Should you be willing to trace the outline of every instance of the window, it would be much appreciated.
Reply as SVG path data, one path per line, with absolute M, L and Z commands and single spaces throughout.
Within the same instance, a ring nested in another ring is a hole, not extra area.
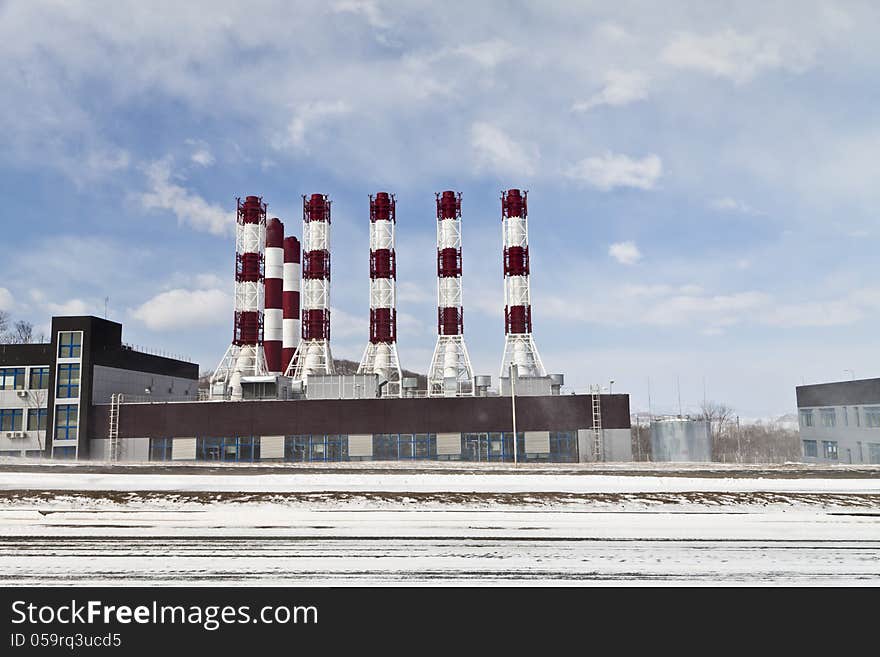
M 61 447 L 53 447 L 53 459 L 76 459 L 76 448 L 72 446 L 63 446 Z
M 843 407 L 842 408 L 843 412 L 844 424 L 845 426 L 849 426 L 849 422 L 848 411 L 846 406 L 845 406 Z
M 76 440 L 78 433 L 78 405 L 68 404 L 62 404 L 55 407 L 55 440 Z
M 818 449 L 816 440 L 803 440 L 803 451 L 804 457 L 818 458 Z
M 150 452 L 149 461 L 170 461 L 172 458 L 172 449 L 173 439 L 168 437 L 162 437 L 158 438 L 150 438 Z
M 577 439 L 577 430 L 566 432 L 550 432 L 550 460 L 557 462 L 578 462 Z
M 47 389 L 49 380 L 49 367 L 35 367 L 30 369 L 30 377 L 29 388 L 33 390 Z
M 868 427 L 876 428 L 880 427 L 880 407 L 864 407 L 865 422 L 865 426 Z
M 25 368 L 0 368 L 0 390 L 23 390 L 25 387 Z
M 856 427 L 860 427 L 861 425 L 861 420 L 859 411 L 859 407 L 854 407 L 854 415 L 856 426 Z
M 348 461 L 348 435 L 339 435 L 335 434 L 329 435 L 315 434 L 313 435 L 302 435 L 286 436 L 285 441 L 285 460 L 290 461 Z M 258 440 L 254 446 L 255 454 L 259 451 Z M 259 457 L 255 456 L 255 460 Z
M 0 431 L 22 431 L 23 409 L 0 409 Z
M 876 443 L 868 443 L 868 462 L 872 464 L 880 464 L 880 444 Z
M 802 427 L 812 427 L 814 426 L 812 409 L 805 409 L 800 411 L 800 422 Z
M 823 427 L 834 427 L 836 424 L 836 413 L 834 408 L 824 408 L 820 409 L 820 413 L 821 423 Z
M 72 331 L 68 332 L 59 332 L 58 337 L 58 358 L 80 358 L 81 354 L 81 349 L 82 333 L 77 331 Z
M 835 441 L 823 441 L 823 448 L 824 458 L 832 460 L 838 460 L 838 443 Z
M 48 413 L 47 409 L 29 409 L 28 413 L 27 428 L 28 431 L 44 430 L 47 428 L 47 417 Z
M 80 373 L 80 364 L 58 364 L 58 371 L 56 397 L 60 399 L 67 398 L 77 398 L 79 395 Z

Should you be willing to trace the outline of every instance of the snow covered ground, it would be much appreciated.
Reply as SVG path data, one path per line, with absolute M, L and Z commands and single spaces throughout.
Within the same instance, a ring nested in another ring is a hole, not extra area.
M 436 584 L 680 584 L 703 585 L 774 584 L 880 584 L 880 469 L 825 469 L 765 465 L 761 468 L 671 467 L 610 468 L 501 466 L 490 469 L 411 465 L 385 469 L 365 464 L 359 467 L 266 469 L 130 468 L 124 473 L 101 467 L 1 467 L 0 472 L 0 586 L 28 584 L 246 584 L 265 585 Z

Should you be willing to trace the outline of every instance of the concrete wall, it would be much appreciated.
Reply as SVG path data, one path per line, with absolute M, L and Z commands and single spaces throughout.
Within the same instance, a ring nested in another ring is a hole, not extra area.
M 121 461 L 136 461 L 140 462 L 149 461 L 149 438 L 125 438 L 119 440 L 119 452 L 118 459 Z M 109 439 L 94 439 L 90 441 L 89 454 L 89 460 L 107 461 L 111 460 L 110 451 L 110 443 Z
M 798 410 L 812 410 L 814 427 L 805 426 L 801 413 L 799 412 L 801 447 L 804 462 L 824 463 L 865 464 L 871 463 L 872 444 L 876 446 L 873 450 L 875 454 L 880 448 L 880 427 L 867 427 L 865 420 L 865 406 L 844 406 L 804 407 Z M 822 441 L 837 441 L 838 460 L 825 458 Z M 821 408 L 833 408 L 835 415 L 835 426 L 831 427 L 823 426 Z M 804 453 L 804 440 L 816 440 L 818 457 L 807 457 Z
M 198 380 L 116 368 L 95 364 L 93 377 L 92 404 L 109 404 L 112 394 L 121 393 L 142 400 L 148 399 L 158 401 L 173 399 L 182 400 L 187 398 L 198 399 Z M 146 387 L 151 387 L 151 393 L 147 396 Z
M 604 456 L 603 461 L 618 461 L 625 462 L 632 461 L 632 443 L 631 432 L 630 428 L 622 429 L 603 429 L 602 441 Z M 592 429 L 578 429 L 578 446 L 579 462 L 592 462 L 596 461 L 594 449 L 594 435 Z

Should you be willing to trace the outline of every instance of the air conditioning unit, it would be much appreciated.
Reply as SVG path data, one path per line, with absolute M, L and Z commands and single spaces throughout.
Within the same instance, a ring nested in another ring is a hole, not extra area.
M 12 432 L 6 432 L 6 437 L 12 439 L 20 438 L 24 438 L 26 437 L 26 433 L 22 431 L 14 431 Z
M 18 390 L 17 392 L 17 396 L 21 398 L 25 398 L 28 397 L 29 392 L 26 390 Z

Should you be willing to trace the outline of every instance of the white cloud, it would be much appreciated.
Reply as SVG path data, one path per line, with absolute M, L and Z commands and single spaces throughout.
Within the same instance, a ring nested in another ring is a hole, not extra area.
M 662 173 L 662 161 L 657 155 L 652 154 L 640 159 L 634 159 L 624 155 L 607 152 L 601 156 L 585 158 L 568 169 L 565 173 L 567 177 L 590 185 L 602 191 L 608 191 L 620 187 L 628 187 L 649 190 L 654 188 Z
M 227 235 L 234 225 L 235 217 L 234 213 L 219 206 L 211 204 L 200 196 L 173 182 L 169 160 L 165 159 L 154 162 L 147 167 L 146 172 L 150 190 L 140 196 L 140 200 L 144 208 L 170 211 L 177 217 L 179 224 L 186 224 L 197 230 L 208 232 L 217 235 Z
M 313 101 L 300 104 L 294 109 L 294 114 L 287 125 L 285 133 L 274 140 L 273 145 L 279 149 L 289 148 L 293 150 L 308 151 L 307 138 L 310 132 L 318 129 L 318 126 L 330 118 L 349 114 L 352 110 L 350 105 L 342 100 L 326 101 Z
M 648 94 L 648 77 L 642 73 L 635 71 L 611 71 L 606 74 L 603 88 L 586 100 L 577 102 L 572 106 L 572 111 L 579 112 L 584 112 L 596 107 L 604 105 L 616 107 L 623 106 L 638 100 L 646 98 Z
M 764 213 L 754 208 L 743 201 L 729 197 L 723 197 L 710 200 L 709 207 L 718 211 L 739 213 L 749 215 L 763 215 Z
M 13 307 L 14 300 L 12 295 L 8 289 L 0 287 L 0 310 L 9 310 Z
M 517 53 L 517 49 L 513 47 L 510 43 L 501 39 L 493 39 L 491 40 L 460 46 L 450 51 L 451 54 L 460 55 L 465 57 L 475 62 L 484 68 L 489 69 L 495 68 L 501 63 L 510 59 Z
M 52 315 L 59 316 L 75 316 L 90 315 L 95 313 L 96 309 L 95 305 L 79 299 L 71 299 L 61 303 L 47 303 L 46 308 Z
M 661 59 L 674 67 L 699 71 L 715 76 L 729 79 L 739 84 L 748 82 L 761 73 L 772 70 L 783 69 L 795 72 L 802 72 L 812 63 L 813 51 L 803 42 L 780 33 L 768 33 L 742 34 L 730 28 L 704 36 L 688 33 L 681 33 L 662 50 Z
M 330 311 L 331 331 L 331 335 L 335 338 L 345 338 L 358 337 L 363 338 L 365 342 L 369 336 L 369 316 L 355 315 L 336 307 L 331 307 Z
M 191 160 L 198 165 L 205 167 L 211 166 L 215 161 L 213 154 L 205 147 L 200 147 L 192 153 Z
M 390 25 L 389 21 L 383 16 L 377 4 L 374 0 L 339 0 L 332 5 L 332 11 L 335 13 L 348 13 L 362 16 L 367 20 L 368 24 L 377 29 L 386 28 Z
M 631 241 L 616 243 L 610 245 L 607 253 L 621 264 L 630 265 L 637 263 L 642 258 L 642 254 L 635 243 Z
M 173 289 L 156 295 L 136 308 L 129 310 L 129 315 L 146 325 L 149 329 L 162 331 L 223 324 L 231 321 L 233 309 L 233 300 L 229 293 L 216 289 L 189 290 L 185 289 Z
M 534 174 L 536 169 L 537 153 L 514 140 L 498 127 L 489 123 L 477 122 L 472 125 L 471 132 L 471 144 L 474 150 L 475 160 L 477 170 L 485 170 L 495 174 L 528 176 Z

